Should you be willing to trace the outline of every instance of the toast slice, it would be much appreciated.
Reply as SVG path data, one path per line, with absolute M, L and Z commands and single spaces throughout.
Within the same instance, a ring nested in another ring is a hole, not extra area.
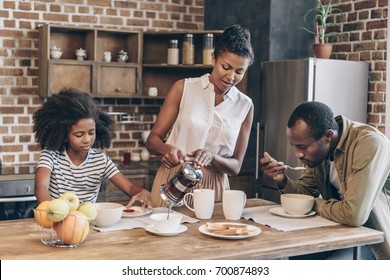
M 249 235 L 250 231 L 248 230 L 247 225 L 241 224 L 243 225 L 233 224 L 213 223 L 208 222 L 207 224 L 206 222 L 206 230 L 211 233 L 213 233 L 219 235 L 240 236 L 244 236 Z

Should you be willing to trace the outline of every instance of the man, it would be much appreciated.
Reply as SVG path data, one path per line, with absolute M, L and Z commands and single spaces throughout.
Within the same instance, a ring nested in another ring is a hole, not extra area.
M 295 154 L 307 167 L 301 177 L 294 181 L 289 178 L 284 174 L 285 168 L 283 162 L 278 162 L 266 152 L 260 161 L 264 175 L 273 179 L 278 185 L 282 192 L 304 193 L 316 196 L 314 210 L 322 217 L 344 224 L 352 226 L 358 226 L 362 225 L 385 232 L 385 242 L 370 247 L 377 259 L 390 259 L 390 142 L 388 138 L 372 126 L 352 121 L 342 116 L 334 118 L 332 110 L 327 106 L 319 102 L 304 102 L 295 109 L 288 120 L 287 135 L 290 143 L 295 149 Z

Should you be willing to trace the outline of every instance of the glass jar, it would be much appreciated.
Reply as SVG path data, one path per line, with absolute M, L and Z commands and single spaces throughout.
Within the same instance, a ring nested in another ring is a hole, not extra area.
M 182 58 L 182 64 L 194 64 L 194 51 L 193 34 L 186 34 L 183 39 Z
M 176 39 L 171 39 L 173 40 L 169 40 L 168 47 L 167 64 L 175 65 L 179 64 L 179 55 L 178 40 Z
M 212 65 L 212 55 L 214 51 L 214 38 L 213 34 L 207 33 L 209 34 L 205 34 L 203 38 L 203 64 L 206 65 Z

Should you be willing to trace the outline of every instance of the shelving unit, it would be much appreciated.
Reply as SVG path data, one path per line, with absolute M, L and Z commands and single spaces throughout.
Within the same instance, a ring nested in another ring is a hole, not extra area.
M 221 36 L 223 31 L 219 30 L 207 30 L 203 31 L 177 32 L 144 32 L 143 37 L 143 56 L 142 75 L 143 79 L 142 96 L 148 97 L 147 93 L 149 87 L 158 87 L 158 96 L 153 98 L 164 98 L 170 88 L 177 80 L 190 77 L 197 77 L 211 72 L 212 65 L 202 65 L 203 55 L 203 35 L 209 33 L 214 34 L 214 45 Z M 195 65 L 182 65 L 182 47 L 184 35 L 188 33 L 193 34 L 194 50 L 195 48 L 194 57 Z M 179 65 L 167 65 L 168 42 L 172 39 L 177 39 L 179 48 Z
M 212 65 L 203 65 L 203 36 L 208 33 L 214 34 L 214 46 L 222 35 L 223 30 L 192 31 L 195 52 L 194 53 L 194 65 L 182 65 L 182 47 L 184 35 L 190 32 L 151 32 L 125 31 L 96 28 L 83 28 L 46 24 L 39 27 L 39 92 L 41 96 L 46 97 L 58 93 L 63 87 L 73 87 L 89 93 L 95 97 L 160 99 L 164 99 L 172 85 L 178 80 L 190 77 L 198 77 L 206 73 L 211 73 Z M 171 38 L 179 41 L 180 57 L 178 65 L 167 65 L 168 42 Z M 50 59 L 50 49 L 55 47 L 61 48 L 62 56 L 58 59 Z M 81 48 L 87 51 L 87 58 L 82 61 L 76 60 L 75 51 Z M 116 55 L 120 50 L 128 53 L 128 62 L 117 62 Z M 148 96 L 149 87 L 158 87 L 158 96 Z M 111 62 L 104 62 L 104 52 L 110 52 L 112 57 Z M 246 76 L 238 87 L 246 94 Z
M 141 33 L 134 31 L 123 31 L 92 28 L 81 28 L 46 24 L 41 26 L 39 34 L 40 38 L 39 81 L 39 91 L 41 96 L 50 96 L 56 93 L 64 87 L 73 87 L 89 93 L 94 96 L 99 97 L 127 97 L 136 96 L 140 94 L 142 76 L 141 65 Z M 62 55 L 60 59 L 50 59 L 50 49 L 55 47 L 61 48 Z M 80 48 L 85 49 L 87 53 L 87 58 L 83 61 L 76 60 L 75 51 Z M 116 54 L 121 51 L 126 51 L 129 57 L 127 62 L 116 62 Z M 106 51 L 111 52 L 112 58 L 111 62 L 104 62 L 103 55 Z

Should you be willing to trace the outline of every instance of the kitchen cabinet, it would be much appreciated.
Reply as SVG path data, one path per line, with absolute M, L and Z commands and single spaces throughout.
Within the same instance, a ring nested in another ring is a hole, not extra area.
M 143 53 L 142 76 L 143 85 L 142 90 L 142 97 L 148 98 L 148 89 L 151 87 L 157 87 L 158 91 L 158 96 L 152 98 L 165 98 L 170 88 L 177 80 L 192 77 L 198 77 L 206 73 L 211 73 L 212 65 L 203 65 L 203 40 L 205 34 L 213 34 L 214 40 L 214 47 L 222 35 L 223 30 L 203 30 L 201 31 L 173 32 L 143 32 L 143 38 L 142 53 Z M 183 45 L 183 38 L 188 33 L 193 34 L 194 54 L 194 64 L 189 65 L 182 63 Z M 179 54 L 179 64 L 175 65 L 171 65 L 167 64 L 168 56 L 168 42 L 173 39 L 178 40 Z M 238 84 L 238 88 L 245 93 L 247 92 L 247 76 L 245 75 L 244 79 Z
M 213 33 L 214 45 L 222 35 L 223 30 L 211 30 L 179 32 L 147 32 L 112 30 L 96 28 L 85 28 L 45 24 L 39 27 L 39 92 L 42 97 L 50 96 L 58 92 L 65 87 L 73 87 L 90 94 L 95 97 L 126 98 L 136 97 L 141 98 L 163 99 L 172 85 L 179 79 L 194 77 L 198 77 L 206 73 L 210 73 L 213 65 L 203 65 L 203 42 L 205 34 Z M 194 52 L 194 64 L 182 64 L 183 37 L 189 33 L 193 34 Z M 168 42 L 172 39 L 178 40 L 179 56 L 179 65 L 167 65 L 168 51 Z M 53 48 L 60 48 L 62 53 L 60 59 L 52 59 L 49 52 Z M 121 50 L 128 53 L 128 60 L 124 62 L 117 62 L 116 55 Z M 84 60 L 78 60 L 75 55 L 75 51 L 81 49 L 86 50 L 87 56 Z M 237 86 L 242 92 L 247 93 L 247 75 Z M 158 96 L 148 96 L 149 87 L 157 87 Z M 105 62 L 104 57 L 105 52 L 110 52 L 112 57 L 111 62 Z
M 141 85 L 141 40 L 142 36 L 141 32 L 113 30 L 94 28 L 87 28 L 71 27 L 46 24 L 39 27 L 39 94 L 44 97 L 53 95 L 65 87 L 73 87 L 97 97 L 130 97 L 139 95 Z M 53 48 L 60 48 L 62 53 L 60 59 L 52 59 L 49 51 Z M 115 57 L 119 51 L 127 52 L 128 58 L 126 62 L 118 62 Z M 78 60 L 75 55 L 75 51 L 81 49 L 86 50 L 87 56 L 84 60 Z M 104 55 L 105 51 L 111 53 L 112 60 L 109 62 L 104 62 Z
M 142 71 L 143 83 L 142 96 L 148 98 L 148 91 L 149 87 L 157 87 L 158 91 L 158 96 L 152 98 L 164 98 L 170 88 L 177 80 L 190 77 L 197 77 L 211 72 L 212 65 L 202 65 L 203 57 L 203 36 L 208 33 L 214 34 L 214 45 L 222 34 L 222 31 L 216 30 L 206 30 L 204 31 L 170 32 L 143 32 L 143 43 L 142 47 L 143 51 L 143 60 Z M 193 34 L 194 54 L 194 64 L 188 65 L 189 64 L 184 65 L 182 62 L 183 46 L 183 37 L 189 33 Z M 179 56 L 179 64 L 175 65 L 167 64 L 168 58 L 168 45 L 169 41 L 174 39 L 178 40 Z

